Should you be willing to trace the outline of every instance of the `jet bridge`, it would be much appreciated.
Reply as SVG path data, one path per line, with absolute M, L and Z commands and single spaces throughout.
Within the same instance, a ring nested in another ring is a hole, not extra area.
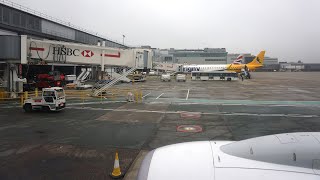
M 125 67 L 132 70 L 126 72 L 130 73 L 137 69 L 151 69 L 152 65 L 153 53 L 151 49 L 133 48 L 125 48 L 127 49 L 117 48 L 105 47 L 105 42 L 99 43 L 99 45 L 88 45 L 77 43 L 73 43 L 41 39 L 36 39 L 23 35 L 20 36 L 11 36 L 0 38 L 0 42 L 3 52 L 0 56 L 0 61 L 7 64 L 11 69 L 15 69 L 16 76 L 11 75 L 10 74 L 8 68 L 5 68 L 5 74 L 9 75 L 3 78 L 8 81 L 6 89 L 11 92 L 17 92 L 17 88 L 12 88 L 10 84 L 16 83 L 19 79 L 14 77 L 18 76 L 22 78 L 22 66 L 31 65 L 76 65 L 82 65 L 90 67 L 94 66 L 99 67 L 97 71 L 101 73 L 101 77 L 105 71 L 105 67 Z M 121 74 L 125 77 L 125 73 Z
M 125 49 L 105 47 L 102 42 L 102 46 L 96 46 L 74 43 L 63 42 L 59 41 L 41 40 L 34 39 L 24 37 L 26 38 L 21 38 L 21 51 L 25 51 L 25 56 L 21 60 L 21 64 L 55 63 L 60 64 L 66 63 L 70 64 L 95 65 L 100 65 L 103 72 L 104 70 L 104 66 L 117 66 L 134 67 L 138 69 L 146 69 L 151 68 L 152 64 L 152 54 L 149 49 Z

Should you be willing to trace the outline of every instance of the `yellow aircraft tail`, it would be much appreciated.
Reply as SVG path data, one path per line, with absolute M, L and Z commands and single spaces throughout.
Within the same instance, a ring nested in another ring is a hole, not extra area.
M 264 61 L 265 51 L 261 51 L 257 56 L 255 59 L 252 59 L 254 60 L 246 65 L 259 65 L 263 66 Z

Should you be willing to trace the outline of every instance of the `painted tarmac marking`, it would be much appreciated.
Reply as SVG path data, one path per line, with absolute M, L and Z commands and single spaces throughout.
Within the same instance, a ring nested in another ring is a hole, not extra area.
M 165 93 L 163 93 L 159 95 L 156 99 L 158 99 Z
M 218 115 L 237 116 L 256 116 L 275 117 L 279 117 L 277 116 L 284 117 L 304 117 L 306 118 L 319 117 L 319 115 L 311 115 L 291 114 L 259 114 L 249 113 L 223 112 L 215 112 L 211 113 L 205 112 L 198 112 L 178 111 L 163 111 L 149 110 L 129 109 L 119 109 L 103 108 L 83 107 L 70 107 L 69 105 L 68 109 L 85 109 L 83 108 L 90 110 L 101 110 L 119 112 L 128 112 L 147 113 L 153 113 L 168 114 L 172 114 L 191 113 L 198 113 L 204 115 Z
M 202 99 L 195 99 L 191 98 L 193 99 L 188 100 L 188 103 L 204 104 L 229 105 L 258 105 L 277 106 L 320 106 L 320 101 L 273 101 L 245 100 L 222 100 Z M 160 98 L 163 100 L 170 100 L 170 103 L 179 104 L 185 103 L 185 98 Z
M 96 104 L 100 104 L 115 103 L 127 103 L 127 101 L 107 101 L 105 102 L 87 102 L 81 103 L 83 102 L 75 103 L 71 103 L 69 104 L 68 102 L 68 105 L 85 105 Z
M 149 93 L 143 96 L 142 98 L 144 98 L 150 94 L 152 93 L 150 91 Z
M 186 100 L 188 100 L 190 89 L 188 89 L 187 96 L 186 95 Z
M 215 100 L 193 99 L 188 99 L 188 102 L 185 101 L 185 98 L 177 99 L 179 98 L 162 98 L 160 99 L 165 101 L 150 101 L 152 102 L 145 101 L 144 103 L 147 104 L 165 104 L 169 103 L 177 105 L 195 105 L 199 104 L 204 105 L 217 105 L 230 106 L 234 105 L 245 106 L 249 106 L 272 107 L 319 107 L 320 105 L 320 101 L 261 101 L 250 101 L 250 103 L 247 102 L 249 101 L 241 100 L 237 100 L 233 103 L 232 100 Z M 81 105 L 98 104 L 119 103 L 127 103 L 127 101 L 96 101 L 90 102 L 80 102 L 68 103 L 68 105 Z M 21 108 L 21 105 L 13 104 L 1 104 L 0 109 Z M 164 93 L 161 94 L 161 95 L 156 98 L 159 99 Z M 170 100 L 170 102 L 168 102 L 165 100 Z

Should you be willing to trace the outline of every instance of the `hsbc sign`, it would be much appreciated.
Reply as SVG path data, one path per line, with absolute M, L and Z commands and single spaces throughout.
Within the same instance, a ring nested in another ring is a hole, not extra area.
M 53 55 L 58 55 L 75 56 L 80 56 L 80 54 L 84 57 L 89 57 L 89 58 L 93 56 L 94 56 L 94 55 L 93 51 L 89 50 L 86 50 L 80 51 L 80 49 L 76 49 L 68 48 L 64 46 L 60 46 L 62 47 L 53 47 Z
M 80 54 L 80 50 L 78 49 L 74 49 L 68 48 L 64 46 L 57 46 L 53 47 L 53 55 L 59 55 L 74 56 L 79 56 Z

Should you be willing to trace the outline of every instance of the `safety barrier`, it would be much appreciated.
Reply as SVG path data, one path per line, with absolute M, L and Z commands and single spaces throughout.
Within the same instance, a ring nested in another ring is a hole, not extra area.
M 25 91 L 25 92 L 14 93 L 10 92 L 0 91 L 0 102 L 13 101 L 19 101 L 22 106 L 24 101 L 24 100 L 30 98 L 38 97 L 39 95 L 38 89 L 34 89 L 36 90 L 32 92 Z
M 105 90 L 104 90 L 98 95 L 92 97 L 103 98 L 108 98 L 112 99 L 123 98 L 123 96 L 126 100 L 128 97 L 128 93 L 132 93 L 136 102 L 142 102 L 142 91 L 141 89 L 137 89 L 121 88 L 110 88 Z
M 81 100 L 84 102 L 86 100 L 99 99 L 102 101 L 107 100 L 105 99 L 114 100 L 123 99 L 127 100 L 129 92 L 134 96 L 135 103 L 136 102 L 142 102 L 143 97 L 142 99 L 143 94 L 141 89 L 118 88 L 117 88 L 110 88 L 103 91 L 97 96 L 92 96 L 92 95 L 90 90 L 65 90 L 66 97 L 67 101 L 69 99 L 74 99 Z M 12 93 L 8 92 L 0 91 L 0 102 L 10 101 L 14 101 L 19 102 L 22 106 L 23 104 L 25 99 L 39 97 L 41 96 L 41 92 L 39 92 L 37 88 L 35 91 L 27 91 L 20 93 Z
M 0 101 L 3 101 L 12 99 L 11 95 L 12 94 L 4 91 L 0 91 Z

